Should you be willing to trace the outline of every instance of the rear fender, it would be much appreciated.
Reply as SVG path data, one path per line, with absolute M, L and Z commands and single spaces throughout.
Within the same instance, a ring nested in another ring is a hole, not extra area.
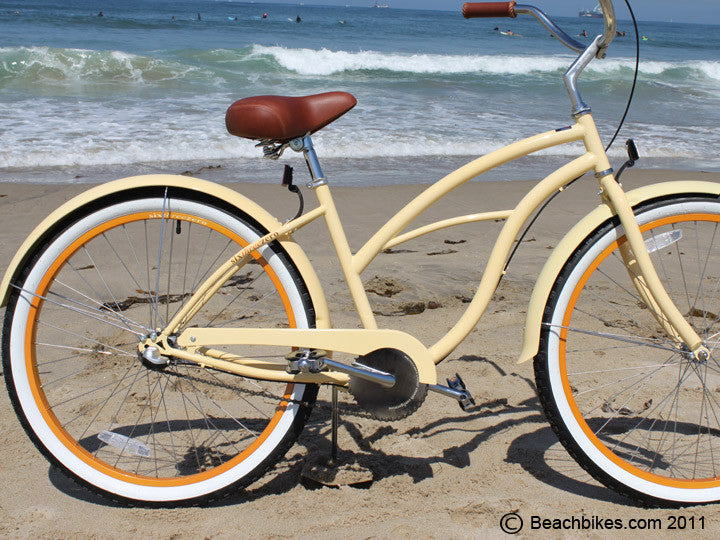
M 68 201 L 53 212 L 36 227 L 23 243 L 11 261 L 0 285 L 0 307 L 5 307 L 8 301 L 11 283 L 17 278 L 34 249 L 87 206 L 95 204 L 104 199 L 111 198 L 122 191 L 133 190 L 143 191 L 168 186 L 213 197 L 252 217 L 257 223 L 269 231 L 276 229 L 281 226 L 280 222 L 259 205 L 233 190 L 218 184 L 199 179 L 176 175 L 143 175 L 116 180 L 92 188 Z M 279 240 L 303 278 L 311 296 L 315 311 L 317 328 L 331 328 L 325 295 L 315 272 L 303 250 L 287 235 Z

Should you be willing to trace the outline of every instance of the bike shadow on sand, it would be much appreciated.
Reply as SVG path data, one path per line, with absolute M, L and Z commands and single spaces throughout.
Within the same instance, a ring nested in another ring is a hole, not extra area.
M 479 402 L 467 412 L 456 409 L 457 413 L 437 418 L 420 427 L 398 427 L 370 419 L 350 403 L 341 408 L 340 427 L 352 449 L 340 448 L 338 456 L 340 463 L 352 463 L 372 473 L 372 482 L 363 486 L 371 490 L 373 484 L 390 477 L 409 476 L 415 484 L 434 477 L 439 465 L 460 469 L 471 467 L 482 467 L 482 458 L 474 454 L 482 444 L 508 431 L 524 431 L 510 442 L 504 462 L 519 465 L 533 477 L 543 483 L 568 493 L 598 501 L 628 504 L 629 500 L 600 485 L 581 469 L 562 447 L 545 419 L 537 398 L 533 397 L 511 405 L 506 398 L 497 398 Z M 260 499 L 270 495 L 280 495 L 301 487 L 303 469 L 311 456 L 330 456 L 329 402 L 318 399 L 316 406 L 296 444 L 290 448 L 285 458 L 272 468 L 259 480 L 245 489 L 239 489 L 221 500 L 202 505 L 209 507 L 236 505 Z M 102 506 L 121 507 L 126 505 L 109 500 L 74 482 L 54 466 L 49 469 L 49 479 L 57 489 L 74 498 Z M 460 359 L 486 362 L 503 376 L 518 376 L 536 392 L 533 380 L 513 374 L 509 375 L 495 363 L 482 357 L 473 356 Z M 413 452 L 413 445 L 422 444 L 426 452 Z M 452 436 L 453 444 L 447 445 L 448 436 Z M 536 429 L 527 431 L 534 424 Z

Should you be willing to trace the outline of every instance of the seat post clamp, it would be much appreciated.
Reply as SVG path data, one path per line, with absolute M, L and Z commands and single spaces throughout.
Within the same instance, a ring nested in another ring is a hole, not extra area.
M 595 173 L 595 178 L 600 179 L 604 177 L 613 173 L 614 169 L 612 167 L 605 170 L 598 172 Z
M 296 152 L 299 152 L 304 150 L 304 143 L 303 139 L 298 137 L 294 139 L 290 140 L 288 144 L 291 149 Z

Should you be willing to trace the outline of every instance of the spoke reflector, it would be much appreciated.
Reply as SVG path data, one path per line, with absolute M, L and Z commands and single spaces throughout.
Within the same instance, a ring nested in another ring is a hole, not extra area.
M 678 229 L 674 229 L 660 234 L 654 234 L 653 237 L 649 238 L 644 242 L 648 253 L 652 253 L 679 241 L 682 237 L 682 230 Z
M 150 457 L 150 449 L 135 439 L 117 433 L 104 430 L 97 435 L 98 439 L 113 447 L 136 454 L 143 457 Z

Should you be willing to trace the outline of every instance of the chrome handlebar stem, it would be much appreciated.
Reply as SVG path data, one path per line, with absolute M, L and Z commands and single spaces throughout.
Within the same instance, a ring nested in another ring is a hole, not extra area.
M 587 65 L 600 53 L 603 36 L 599 35 L 592 42 L 573 63 L 564 75 L 564 82 L 573 106 L 572 115 L 576 116 L 590 111 L 590 107 L 584 102 L 580 94 L 577 82 L 580 74 Z
M 514 8 L 515 13 L 532 15 L 559 41 L 572 50 L 581 54 L 570 67 L 564 76 L 565 85 L 571 99 L 573 108 L 572 115 L 576 116 L 590 111 L 589 107 L 583 100 L 580 94 L 577 82 L 580 74 L 587 65 L 595 58 L 605 58 L 605 52 L 615 37 L 616 29 L 616 20 L 612 0 L 599 0 L 603 11 L 605 26 L 603 34 L 596 37 L 591 44 L 587 46 L 567 34 L 541 10 L 531 5 L 517 4 Z

